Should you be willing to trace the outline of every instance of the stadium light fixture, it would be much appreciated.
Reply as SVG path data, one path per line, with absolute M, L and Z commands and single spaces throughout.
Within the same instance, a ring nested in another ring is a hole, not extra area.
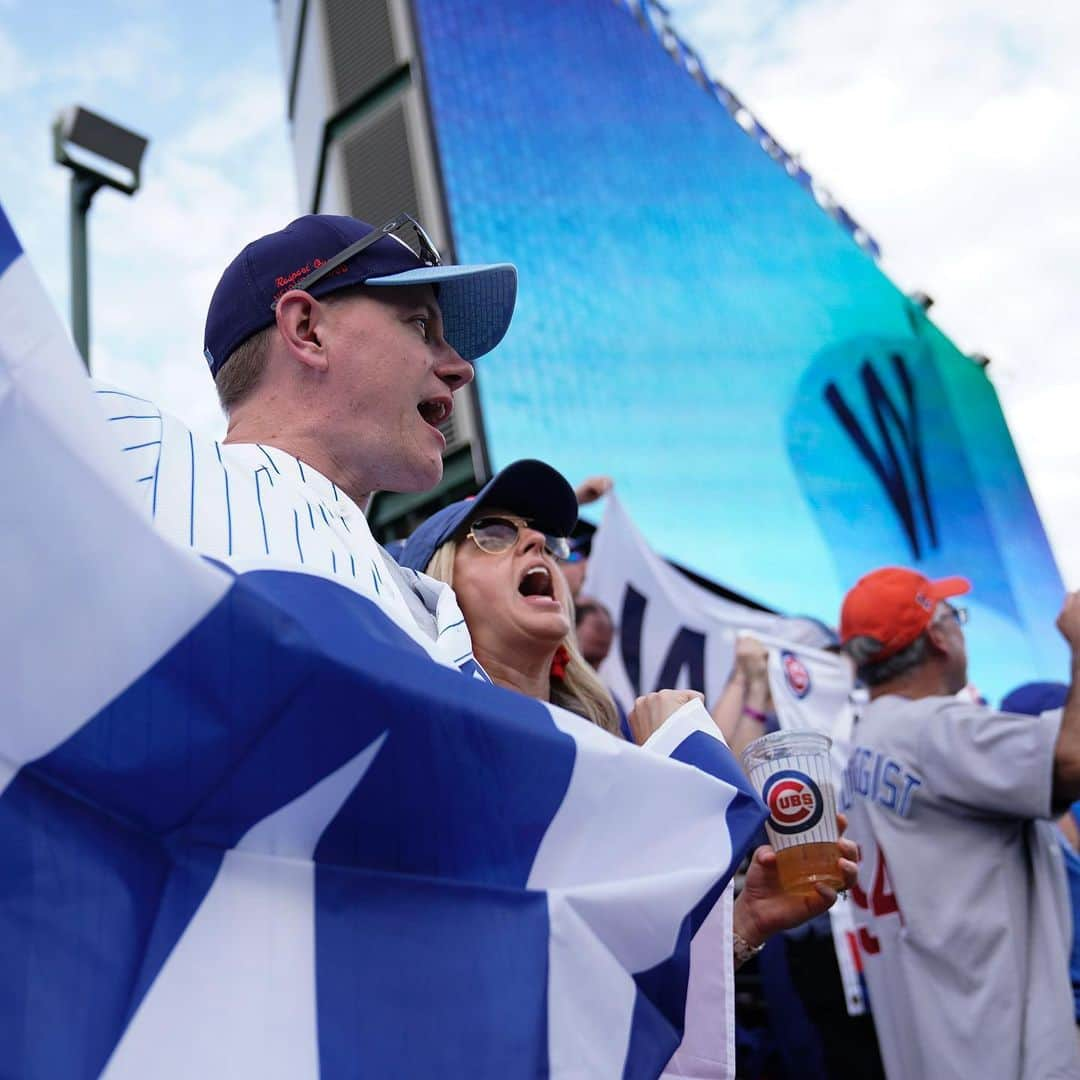
M 72 170 L 70 194 L 71 308 L 72 334 L 89 372 L 89 315 L 87 237 L 87 217 L 93 197 L 100 188 L 107 186 L 132 196 L 140 187 L 140 167 L 149 140 L 81 106 L 72 106 L 58 113 L 53 125 L 54 161 Z

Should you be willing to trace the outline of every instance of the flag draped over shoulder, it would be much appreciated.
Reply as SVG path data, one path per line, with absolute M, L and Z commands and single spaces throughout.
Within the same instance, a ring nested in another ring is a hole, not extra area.
M 666 759 L 626 745 L 570 715 L 438 665 L 372 602 L 331 580 L 277 569 L 237 573 L 165 541 L 135 507 L 79 362 L 0 212 L 0 452 L 7 464 L 0 535 L 4 635 L 0 750 L 0 1032 L 5 1074 L 27 1077 L 354 1076 L 655 1076 L 679 1043 L 690 941 L 763 816 L 722 742 L 696 730 Z

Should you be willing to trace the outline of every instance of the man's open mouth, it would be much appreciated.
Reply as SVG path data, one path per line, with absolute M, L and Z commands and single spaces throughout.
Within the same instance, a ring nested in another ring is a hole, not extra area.
M 450 416 L 453 408 L 451 399 L 445 398 L 436 398 L 421 402 L 417 407 L 418 411 L 423 419 L 429 424 L 435 427 L 441 426 Z

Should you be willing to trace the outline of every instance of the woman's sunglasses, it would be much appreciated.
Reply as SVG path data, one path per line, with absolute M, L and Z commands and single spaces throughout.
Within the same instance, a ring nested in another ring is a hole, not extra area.
M 474 521 L 466 535 L 476 544 L 479 549 L 487 553 L 497 554 L 507 551 L 517 543 L 522 528 L 533 528 L 527 520 L 508 516 L 486 516 Z M 564 561 L 570 556 L 569 539 L 545 534 L 545 552 L 557 560 Z

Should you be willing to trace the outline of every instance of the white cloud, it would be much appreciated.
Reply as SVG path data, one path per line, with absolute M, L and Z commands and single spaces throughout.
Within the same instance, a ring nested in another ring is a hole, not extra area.
M 5 96 L 25 89 L 37 80 L 38 74 L 31 66 L 10 36 L 0 26 L 0 94 Z
M 268 125 L 260 94 L 253 101 L 240 92 L 222 133 L 234 122 L 249 138 L 208 140 L 201 135 L 216 126 L 221 114 L 214 103 L 195 115 L 184 133 L 159 147 L 144 187 L 132 201 L 102 194 L 99 218 L 94 223 L 96 270 L 94 294 L 95 341 L 108 342 L 108 350 L 94 353 L 95 372 L 103 378 L 143 391 L 197 428 L 218 431 L 220 420 L 202 352 L 202 330 L 209 299 L 223 269 L 247 242 L 282 225 L 296 215 L 296 199 L 283 120 Z M 239 110 L 244 101 L 251 108 L 250 119 Z M 238 74 L 238 88 L 248 81 Z M 260 86 L 258 75 L 249 84 Z
M 113 86 L 136 89 L 141 96 L 160 100 L 174 93 L 178 84 L 174 74 L 178 67 L 175 45 L 165 27 L 142 19 L 123 23 L 104 22 L 98 30 L 71 49 L 58 48 L 47 76 L 50 82 L 63 86 L 69 97 L 92 100 L 101 95 L 104 87 Z
M 209 298 L 224 267 L 248 241 L 296 217 L 297 203 L 272 9 L 262 1 L 181 9 L 165 0 L 111 0 L 92 9 L 36 19 L 24 4 L 0 32 L 0 90 L 16 90 L 0 134 L 4 205 L 51 296 L 68 315 L 68 171 L 51 163 L 50 123 L 56 108 L 77 101 L 151 137 L 140 190 L 132 199 L 106 188 L 96 196 L 89 218 L 92 360 L 95 375 L 151 397 L 198 429 L 218 434 L 223 425 L 202 352 L 202 331 Z M 240 53 L 227 43 L 243 42 Z
M 229 153 L 248 142 L 265 137 L 282 139 L 285 110 L 283 80 L 273 72 L 248 72 L 241 78 L 234 77 L 221 81 L 202 96 L 212 106 L 199 115 L 184 134 L 177 149 L 184 153 L 203 158 Z
M 1063 3 L 1022 8 L 1006 0 L 911 0 L 904 4 L 869 4 L 862 0 L 808 0 L 800 3 L 670 0 L 676 24 L 719 79 L 734 89 L 789 151 L 799 152 L 807 167 L 883 245 L 883 267 L 903 289 L 922 288 L 936 299 L 933 317 L 964 349 L 992 356 L 990 371 L 1068 584 L 1080 584 L 1080 450 L 1073 437 L 1071 413 L 1080 399 L 1080 370 L 1074 362 L 1075 341 L 1080 340 L 1080 305 L 1075 304 L 1075 254 L 1080 236 L 1080 158 L 1075 151 L 1080 103 L 1080 7 Z

